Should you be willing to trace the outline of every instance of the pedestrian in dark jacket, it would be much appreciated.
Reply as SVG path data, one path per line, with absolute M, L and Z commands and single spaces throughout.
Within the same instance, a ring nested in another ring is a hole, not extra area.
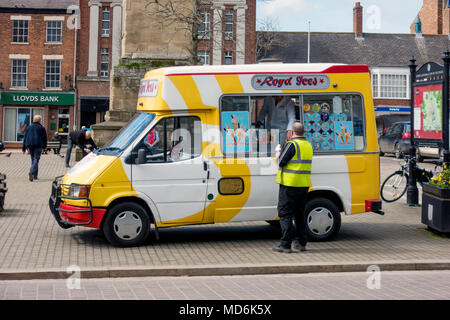
M 47 134 L 45 128 L 41 124 L 42 119 L 40 115 L 35 115 L 33 119 L 33 123 L 26 129 L 23 142 L 22 148 L 23 154 L 27 149 L 31 157 L 32 164 L 30 169 L 29 176 L 29 180 L 32 181 L 38 178 L 38 166 L 40 158 L 42 152 L 47 146 Z
M 97 148 L 97 147 L 92 138 L 92 131 L 88 129 L 82 129 L 80 130 L 74 131 L 69 134 L 68 141 L 68 147 L 66 155 L 66 167 L 69 167 L 70 159 L 71 154 L 73 146 L 74 145 L 78 146 L 82 151 L 84 157 L 92 151 L 86 145 L 91 145 L 93 149 Z

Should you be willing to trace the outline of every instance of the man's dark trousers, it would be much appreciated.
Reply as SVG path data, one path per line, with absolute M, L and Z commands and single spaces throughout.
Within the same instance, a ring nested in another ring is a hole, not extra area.
M 69 135 L 68 140 L 68 145 L 66 155 L 66 166 L 69 166 L 71 154 L 74 144 Z M 83 156 L 84 158 L 87 154 L 85 150 L 83 148 L 82 151 Z
M 38 177 L 38 168 L 39 162 L 42 152 L 43 149 L 41 148 L 29 148 L 32 164 L 30 169 L 30 173 L 32 174 L 34 179 L 37 179 Z
M 280 185 L 279 191 L 278 214 L 282 231 L 281 246 L 290 248 L 294 239 L 299 241 L 301 246 L 306 246 L 307 242 L 306 223 L 306 219 L 304 209 L 307 198 L 309 187 L 292 187 Z M 295 221 L 295 228 L 293 224 L 293 218 Z

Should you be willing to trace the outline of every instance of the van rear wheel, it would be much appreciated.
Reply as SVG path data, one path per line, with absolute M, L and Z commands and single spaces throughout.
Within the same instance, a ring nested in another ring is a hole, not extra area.
M 105 236 L 110 243 L 116 246 L 123 247 L 128 247 L 139 246 L 148 238 L 150 231 L 150 219 L 148 214 L 142 206 L 136 203 L 130 202 L 125 202 L 115 206 L 106 214 L 103 230 Z
M 309 239 L 316 241 L 326 241 L 332 239 L 339 232 L 341 224 L 341 217 L 340 212 L 336 205 L 331 201 L 325 198 L 315 198 L 308 202 L 305 207 L 306 229 Z

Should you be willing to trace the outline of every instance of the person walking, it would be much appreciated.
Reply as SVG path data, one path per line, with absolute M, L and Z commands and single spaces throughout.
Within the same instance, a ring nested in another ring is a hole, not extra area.
M 68 146 L 66 154 L 66 167 L 69 168 L 71 152 L 74 145 L 78 146 L 82 150 L 83 158 L 92 151 L 86 146 L 89 144 L 95 149 L 97 147 L 92 138 L 92 131 L 89 129 L 82 129 L 80 130 L 74 131 L 69 134 L 68 141 Z
M 293 133 L 291 140 L 287 142 L 281 150 L 277 150 L 277 156 L 279 164 L 279 168 L 276 181 L 279 185 L 279 191 L 278 214 L 279 215 L 282 234 L 280 245 L 273 247 L 273 250 L 278 252 L 291 253 L 292 242 L 295 238 L 294 250 L 306 251 L 307 240 L 306 225 L 306 220 L 304 210 L 308 192 L 311 185 L 310 179 L 313 154 L 313 149 L 311 145 L 304 137 L 304 125 L 300 122 L 295 122 L 292 127 Z M 292 221 L 295 220 L 295 228 Z
M 32 181 L 38 178 L 38 167 L 40 158 L 43 150 L 45 150 L 47 146 L 47 133 L 45 129 L 41 124 L 42 118 L 40 115 L 35 115 L 33 118 L 33 122 L 25 131 L 22 147 L 23 154 L 27 149 L 31 157 L 31 162 L 32 162 L 29 174 L 29 180 Z

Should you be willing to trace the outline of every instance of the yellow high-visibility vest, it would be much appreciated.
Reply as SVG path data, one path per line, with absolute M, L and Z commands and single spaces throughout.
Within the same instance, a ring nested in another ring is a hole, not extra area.
M 293 187 L 310 187 L 311 183 L 310 179 L 312 164 L 313 153 L 313 149 L 310 143 L 305 139 L 293 139 L 287 143 L 293 143 L 296 151 L 294 157 L 283 167 L 278 169 L 276 182 L 281 185 Z

